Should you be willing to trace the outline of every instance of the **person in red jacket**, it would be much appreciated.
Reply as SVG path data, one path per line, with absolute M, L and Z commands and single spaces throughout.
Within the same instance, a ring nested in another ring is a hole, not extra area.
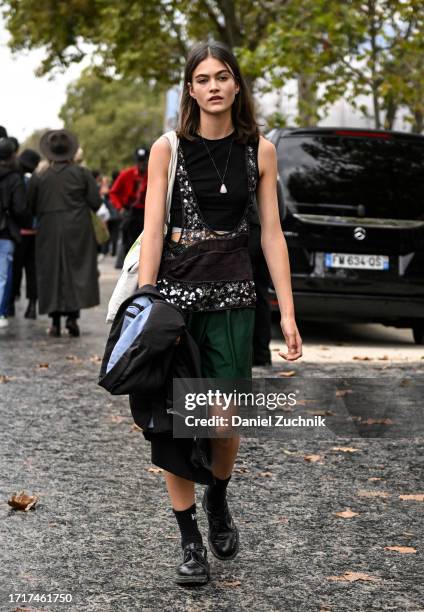
M 112 204 L 123 214 L 122 229 L 122 236 L 125 255 L 143 230 L 144 224 L 144 209 L 147 186 L 147 168 L 149 153 L 149 148 L 138 147 L 134 154 L 136 165 L 121 171 L 117 178 L 114 182 L 109 192 L 109 197 Z

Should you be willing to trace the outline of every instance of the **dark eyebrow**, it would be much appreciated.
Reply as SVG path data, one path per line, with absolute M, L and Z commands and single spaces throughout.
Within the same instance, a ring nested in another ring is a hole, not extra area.
M 216 75 L 218 75 L 222 73 L 227 73 L 231 75 L 232 74 L 228 69 L 224 69 L 217 72 Z M 205 74 L 200 74 L 198 75 L 197 75 L 193 78 L 209 77 L 209 75 Z

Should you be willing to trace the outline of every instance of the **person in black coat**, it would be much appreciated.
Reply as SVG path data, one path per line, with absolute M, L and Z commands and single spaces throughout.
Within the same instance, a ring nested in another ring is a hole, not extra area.
M 9 316 L 14 316 L 15 312 L 15 301 L 20 295 L 23 272 L 25 269 L 26 293 L 28 304 L 24 317 L 30 319 L 36 319 L 37 288 L 36 283 L 35 234 L 36 236 L 35 217 L 30 228 L 21 229 L 21 241 L 17 246 L 15 252 L 13 266 L 13 285 L 10 299 Z M 25 186 L 27 186 L 30 177 L 35 170 L 41 160 L 41 156 L 35 151 L 31 149 L 26 149 L 17 157 L 18 167 L 24 179 Z
M 60 323 L 62 315 L 66 317 L 66 327 L 71 336 L 79 336 L 80 332 L 77 322 L 80 309 L 96 306 L 100 302 L 97 263 L 97 246 L 90 211 L 95 212 L 101 205 L 100 194 L 95 180 L 87 169 L 72 162 L 78 147 L 78 142 L 75 136 L 67 130 L 51 130 L 41 137 L 40 150 L 50 163 L 46 170 L 40 173 L 33 173 L 28 186 L 28 198 L 33 214 L 37 216 L 38 226 L 36 239 L 37 281 L 40 314 L 48 314 L 53 319 L 49 334 L 56 337 L 61 335 Z
M 8 138 L 0 138 L 0 328 L 8 327 L 7 315 L 9 306 L 9 294 L 12 275 L 12 264 L 15 245 L 21 241 L 20 228 L 30 223 L 26 202 L 24 183 L 16 165 L 15 146 Z

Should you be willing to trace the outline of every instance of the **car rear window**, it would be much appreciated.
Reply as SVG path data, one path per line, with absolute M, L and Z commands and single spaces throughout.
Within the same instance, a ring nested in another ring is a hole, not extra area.
M 281 138 L 278 145 L 279 170 L 284 195 L 287 201 L 295 203 L 299 212 L 318 214 L 401 219 L 424 219 L 424 143 L 410 139 L 395 138 L 383 133 L 381 137 L 325 135 L 289 135 Z

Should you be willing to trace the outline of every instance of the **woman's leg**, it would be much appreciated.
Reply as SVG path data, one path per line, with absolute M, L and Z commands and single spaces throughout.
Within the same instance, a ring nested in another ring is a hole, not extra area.
M 207 560 L 207 552 L 203 544 L 203 540 L 200 532 L 198 528 L 197 519 L 194 482 L 188 480 L 173 474 L 165 470 L 164 472 L 167 488 L 174 512 L 181 534 L 181 543 L 183 550 L 183 562 L 178 566 L 177 571 L 176 582 L 180 584 L 204 584 L 209 581 L 210 571 L 209 564 Z
M 211 438 L 212 452 L 212 463 L 213 473 L 215 477 L 221 480 L 227 479 L 232 473 L 235 461 L 240 445 L 240 436 L 229 438 Z
M 184 510 L 190 507 L 195 501 L 195 489 L 194 482 L 188 480 L 166 471 L 164 471 L 165 480 L 169 496 L 174 510 Z

